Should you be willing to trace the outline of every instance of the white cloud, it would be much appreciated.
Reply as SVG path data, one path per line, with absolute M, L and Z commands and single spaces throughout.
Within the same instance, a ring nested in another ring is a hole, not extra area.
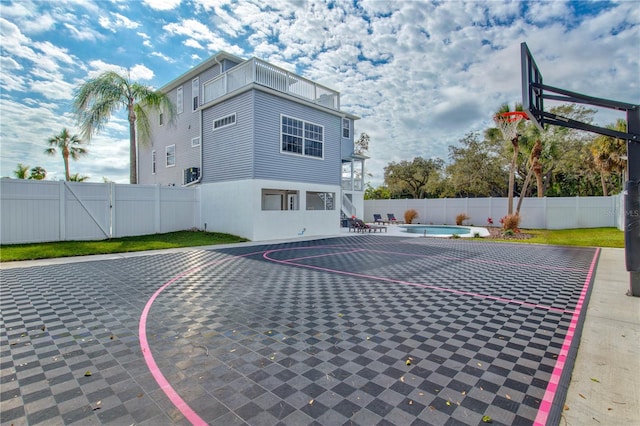
M 175 9 L 180 4 L 180 0 L 143 0 L 143 3 L 149 7 L 155 10 L 166 11 Z

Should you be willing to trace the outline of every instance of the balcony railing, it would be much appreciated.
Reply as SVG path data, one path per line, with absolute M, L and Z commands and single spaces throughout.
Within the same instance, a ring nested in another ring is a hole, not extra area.
M 207 103 L 252 83 L 256 83 L 275 90 L 293 95 L 332 109 L 339 110 L 340 106 L 339 93 L 314 82 L 258 59 L 253 58 L 237 66 L 207 82 L 203 84 L 204 91 L 203 102 Z

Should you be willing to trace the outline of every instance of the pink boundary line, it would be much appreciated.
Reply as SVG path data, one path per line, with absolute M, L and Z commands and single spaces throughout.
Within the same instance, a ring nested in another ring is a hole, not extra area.
M 534 424 L 534 426 L 542 426 L 546 425 L 558 387 L 560 379 L 564 369 L 568 353 L 575 336 L 575 332 L 584 303 L 586 296 L 597 262 L 598 257 L 601 249 L 597 248 L 587 275 L 568 329 L 562 346 L 539 408 Z
M 212 261 L 203 265 L 189 269 L 175 276 L 165 283 L 150 297 L 145 306 L 140 317 L 139 324 L 139 333 L 140 347 L 146 364 L 157 383 L 168 398 L 190 423 L 197 426 L 204 426 L 208 424 L 181 398 L 162 373 L 155 360 L 151 352 L 147 338 L 146 325 L 149 312 L 154 302 L 161 293 L 169 286 L 184 277 L 212 265 L 256 254 L 263 252 L 255 252 L 220 260 Z
M 263 252 L 263 258 L 273 262 L 296 266 L 328 272 L 380 281 L 389 282 L 417 287 L 430 289 L 455 294 L 498 301 L 510 304 L 516 304 L 528 307 L 563 313 L 574 313 L 574 311 L 512 299 L 484 294 L 446 288 L 428 284 L 416 283 L 377 276 L 338 270 L 297 263 L 290 260 L 280 260 L 269 257 L 270 253 L 295 249 L 301 249 L 309 247 L 302 247 L 298 248 L 274 249 Z M 331 253 L 323 256 L 329 256 L 358 252 L 362 250 L 355 250 L 338 253 Z M 300 260 L 310 258 L 322 257 L 323 255 L 313 255 L 315 256 L 300 257 L 291 260 Z

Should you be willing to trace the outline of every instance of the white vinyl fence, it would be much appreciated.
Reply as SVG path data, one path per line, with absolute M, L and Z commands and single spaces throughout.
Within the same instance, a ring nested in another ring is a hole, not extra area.
M 177 231 L 198 227 L 200 220 L 199 188 L 164 187 L 156 185 L 132 185 L 108 183 L 88 183 L 56 181 L 40 181 L 9 179 L 0 179 L 0 244 L 10 244 L 55 241 L 94 240 Z
M 522 228 L 541 229 L 559 229 L 609 227 L 615 227 L 624 230 L 624 199 L 622 195 L 604 197 L 545 197 L 541 198 L 527 197 L 523 201 L 520 213 Z M 364 200 L 364 220 L 373 222 L 373 214 L 381 214 L 385 220 L 388 213 L 393 213 L 398 220 L 403 220 L 405 210 L 413 209 L 418 212 L 418 217 L 413 223 L 430 224 L 455 224 L 455 219 L 458 214 L 465 213 L 471 218 L 463 223 L 467 225 L 487 226 L 489 217 L 493 220 L 494 226 L 499 226 L 499 221 L 507 212 L 508 198 L 461 198 L 459 199 L 415 199 L 393 200 Z M 514 198 L 514 211 L 517 205 L 518 198 Z

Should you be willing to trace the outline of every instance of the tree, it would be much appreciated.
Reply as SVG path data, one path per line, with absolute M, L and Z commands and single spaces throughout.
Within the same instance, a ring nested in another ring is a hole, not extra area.
M 130 177 L 130 183 L 137 184 L 137 136 L 141 143 L 149 142 L 151 135 L 151 130 L 148 112 L 155 112 L 165 114 L 168 122 L 173 123 L 175 119 L 175 107 L 167 95 L 160 91 L 155 91 L 148 87 L 124 77 L 113 71 L 108 71 L 93 79 L 87 81 L 79 88 L 74 98 L 74 108 L 85 140 L 89 141 L 94 134 L 103 128 L 113 113 L 120 109 L 126 109 L 129 123 Z
M 83 182 L 89 179 L 91 177 L 87 176 L 80 176 L 79 173 L 75 173 L 73 176 L 72 174 L 68 180 L 68 181 L 79 182 Z
M 513 201 L 515 182 L 515 175 L 519 150 L 519 144 L 518 142 L 519 136 L 517 132 L 515 137 L 509 141 L 504 141 L 512 144 L 513 153 L 509 170 L 508 193 L 508 213 L 510 216 L 513 212 Z M 494 116 L 501 113 L 511 112 L 510 106 L 506 103 L 501 105 L 494 115 Z M 498 135 L 499 129 L 495 128 L 488 130 L 487 135 L 494 138 Z M 516 103 L 515 110 L 513 111 L 522 111 L 523 109 L 521 104 Z
M 18 179 L 28 179 L 29 175 L 28 174 L 29 170 L 29 166 L 21 163 L 18 163 L 15 170 L 13 172 L 14 176 Z
M 45 153 L 52 156 L 56 154 L 57 150 L 59 150 L 63 158 L 65 171 L 65 180 L 70 182 L 69 159 L 76 160 L 87 154 L 87 150 L 81 146 L 85 143 L 76 135 L 70 135 L 68 129 L 64 128 L 61 133 L 50 138 L 47 142 L 50 147 L 44 150 Z
M 31 168 L 29 179 L 36 180 L 43 180 L 47 177 L 46 176 L 47 173 L 45 169 L 39 166 L 38 166 Z
M 368 151 L 369 147 L 370 138 L 369 135 L 363 132 L 364 133 L 361 133 L 359 138 L 355 141 L 354 146 L 354 154 L 359 155 L 366 155 Z
M 364 200 L 385 199 L 391 199 L 391 193 L 388 187 L 384 185 L 379 186 L 375 188 L 370 185 L 372 184 L 367 183 L 366 188 L 364 194 Z
M 497 146 L 503 143 L 495 141 L 480 141 L 477 133 L 471 132 L 459 140 L 460 146 L 449 145 L 449 157 L 451 162 L 446 169 L 446 179 L 443 191 L 443 195 L 451 197 L 479 197 L 504 196 L 506 192 L 507 175 L 503 167 L 504 162 L 503 158 L 496 154 Z
M 405 193 L 414 198 L 425 198 L 432 188 L 436 186 L 440 180 L 444 162 L 440 159 L 424 159 L 420 157 L 415 157 L 411 163 L 405 160 L 398 163 L 392 162 L 387 165 L 384 169 L 384 179 L 385 183 L 393 193 Z
M 590 149 L 596 169 L 600 172 L 602 191 L 604 196 L 608 195 L 607 177 L 613 173 L 623 174 L 626 166 L 626 162 L 623 158 L 626 153 L 626 141 L 608 136 L 600 135 L 593 140 Z M 627 132 L 627 125 L 626 121 L 619 118 L 615 124 L 605 126 L 609 129 L 623 132 Z

